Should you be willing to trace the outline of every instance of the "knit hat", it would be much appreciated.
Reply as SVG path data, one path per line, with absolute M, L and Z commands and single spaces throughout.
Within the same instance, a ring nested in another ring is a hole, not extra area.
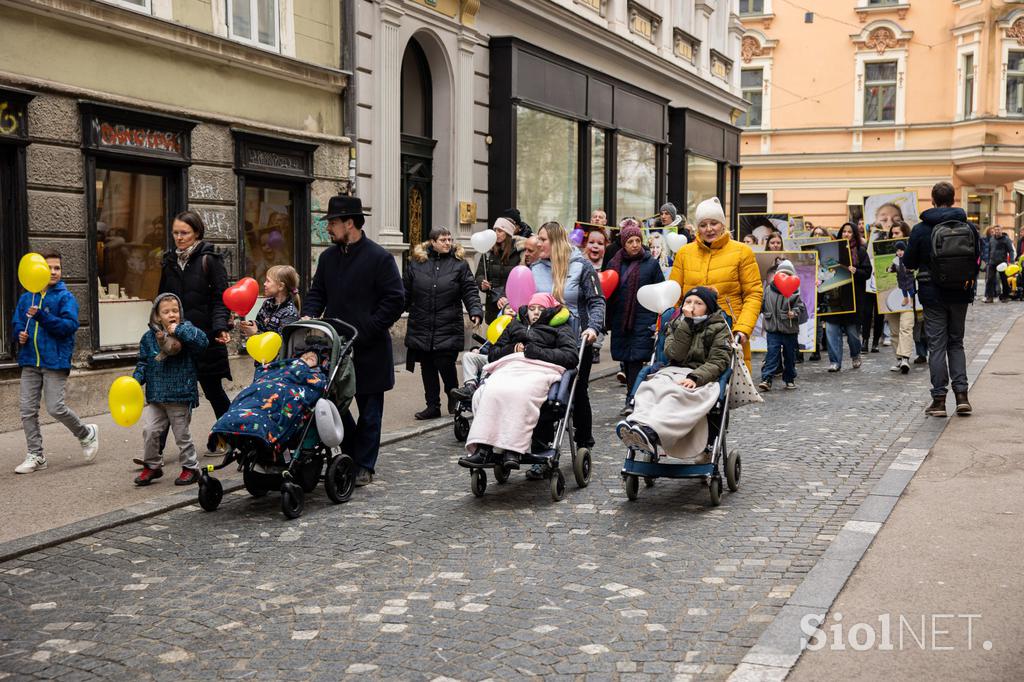
M 902 241 L 898 241 L 895 245 L 895 250 L 902 250 L 906 251 L 907 247 L 907 246 L 906 242 L 901 240 Z
M 718 294 L 717 290 L 711 287 L 702 286 L 698 286 L 687 291 L 683 297 L 684 302 L 687 297 L 696 296 L 702 300 L 707 307 L 707 314 L 709 315 L 715 312 L 719 309 L 718 300 Z
M 796 272 L 794 267 L 790 260 L 781 260 L 776 266 L 777 272 L 784 272 L 795 276 Z
M 628 224 L 620 228 L 619 237 L 621 245 L 624 246 L 629 239 L 633 237 L 637 237 L 642 238 L 642 233 L 640 228 L 634 223 L 632 224 Z
M 493 229 L 496 230 L 501 230 L 505 232 L 510 236 L 514 236 L 515 232 L 516 226 L 510 219 L 504 217 L 500 217 L 494 222 Z
M 697 206 L 694 222 L 699 225 L 704 219 L 712 219 L 724 224 L 726 223 L 724 211 L 718 198 L 714 197 L 703 201 Z
M 661 206 L 659 213 L 662 212 L 668 212 L 674 220 L 677 217 L 678 213 L 676 206 L 672 202 L 667 202 Z
M 515 208 L 509 208 L 502 212 L 502 216 L 512 221 L 517 226 L 522 223 L 522 219 L 521 214 L 519 210 Z
M 532 295 L 527 306 L 540 305 L 546 308 L 560 307 L 560 305 L 557 300 L 550 293 L 542 292 L 538 292 Z

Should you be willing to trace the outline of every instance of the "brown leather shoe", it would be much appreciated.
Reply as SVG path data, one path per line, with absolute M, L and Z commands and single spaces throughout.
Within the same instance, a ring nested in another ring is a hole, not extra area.
M 936 417 L 947 417 L 946 406 L 946 399 L 944 395 L 943 397 L 934 398 L 931 404 L 926 408 L 925 413 L 926 415 Z
M 955 394 L 956 406 L 955 411 L 958 416 L 968 416 L 972 414 L 972 407 L 968 399 L 968 392 L 956 392 Z

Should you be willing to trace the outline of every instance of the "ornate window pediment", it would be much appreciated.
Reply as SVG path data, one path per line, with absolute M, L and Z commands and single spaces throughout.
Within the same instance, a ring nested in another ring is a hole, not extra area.
M 859 33 L 850 35 L 851 39 L 860 51 L 874 51 L 880 55 L 884 55 L 889 50 L 906 48 L 907 44 L 913 36 L 913 31 L 906 31 L 893 21 L 882 20 L 870 23 Z
M 748 65 L 754 58 L 763 57 L 771 57 L 772 52 L 778 41 L 769 39 L 763 34 L 757 31 L 749 30 L 744 33 L 741 42 L 741 47 L 740 56 L 743 63 Z
M 1024 10 L 1017 10 L 1007 15 L 1004 19 L 999 22 L 999 26 L 1005 31 L 1006 38 L 1011 39 L 1016 41 L 1018 45 L 1024 46 Z

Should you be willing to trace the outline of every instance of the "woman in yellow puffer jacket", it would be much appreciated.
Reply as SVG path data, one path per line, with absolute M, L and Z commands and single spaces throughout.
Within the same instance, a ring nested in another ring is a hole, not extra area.
M 712 198 L 699 203 L 694 220 L 697 225 L 698 238 L 680 249 L 675 256 L 670 278 L 680 284 L 684 293 L 696 286 L 707 286 L 717 288 L 720 307 L 733 319 L 733 333 L 741 335 L 746 365 L 751 366 L 749 337 L 753 330 L 761 310 L 763 295 L 763 286 L 754 254 L 750 247 L 731 239 L 722 207 L 718 198 Z

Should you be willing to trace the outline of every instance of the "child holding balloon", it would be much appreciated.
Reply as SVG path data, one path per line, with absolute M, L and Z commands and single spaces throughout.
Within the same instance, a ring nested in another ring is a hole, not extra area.
M 31 473 L 46 468 L 48 464 L 44 455 L 38 417 L 40 398 L 44 399 L 48 413 L 67 427 L 80 442 L 86 462 L 92 461 L 98 450 L 98 427 L 94 424 L 85 424 L 64 404 L 65 388 L 69 376 L 76 332 L 79 326 L 78 302 L 62 281 L 62 261 L 59 252 L 48 252 L 42 255 L 35 253 L 26 255 L 19 265 L 19 280 L 28 291 L 20 297 L 13 318 L 13 330 L 19 346 L 17 357 L 21 370 L 20 393 L 20 411 L 27 443 L 28 453 L 24 461 L 14 471 L 19 474 Z
M 162 476 L 161 436 L 170 428 L 180 451 L 179 458 L 182 469 L 174 484 L 180 486 L 192 484 L 198 479 L 198 464 L 196 452 L 189 429 L 192 409 L 198 405 L 198 398 L 196 358 L 205 350 L 209 342 L 205 333 L 184 319 L 182 302 L 175 294 L 165 293 L 158 296 L 154 302 L 150 320 L 151 327 L 140 340 L 139 357 L 133 378 L 145 387 L 146 406 L 143 415 L 144 467 L 134 481 L 137 486 L 146 486 Z
M 775 267 L 776 271 L 770 284 L 764 289 L 762 309 L 763 325 L 767 335 L 768 348 L 762 368 L 762 379 L 758 387 L 762 391 L 770 391 L 772 386 L 772 377 L 776 372 L 781 358 L 783 369 L 783 379 L 786 389 L 795 389 L 797 345 L 800 326 L 808 321 L 808 313 L 799 291 L 800 282 L 793 265 L 789 260 L 782 260 Z
M 275 265 L 267 271 L 263 286 L 266 298 L 254 320 L 241 323 L 240 327 L 243 335 L 247 338 L 259 333 L 274 332 L 281 334 L 285 326 L 300 319 L 301 300 L 298 292 L 299 276 L 294 267 L 286 265 Z

